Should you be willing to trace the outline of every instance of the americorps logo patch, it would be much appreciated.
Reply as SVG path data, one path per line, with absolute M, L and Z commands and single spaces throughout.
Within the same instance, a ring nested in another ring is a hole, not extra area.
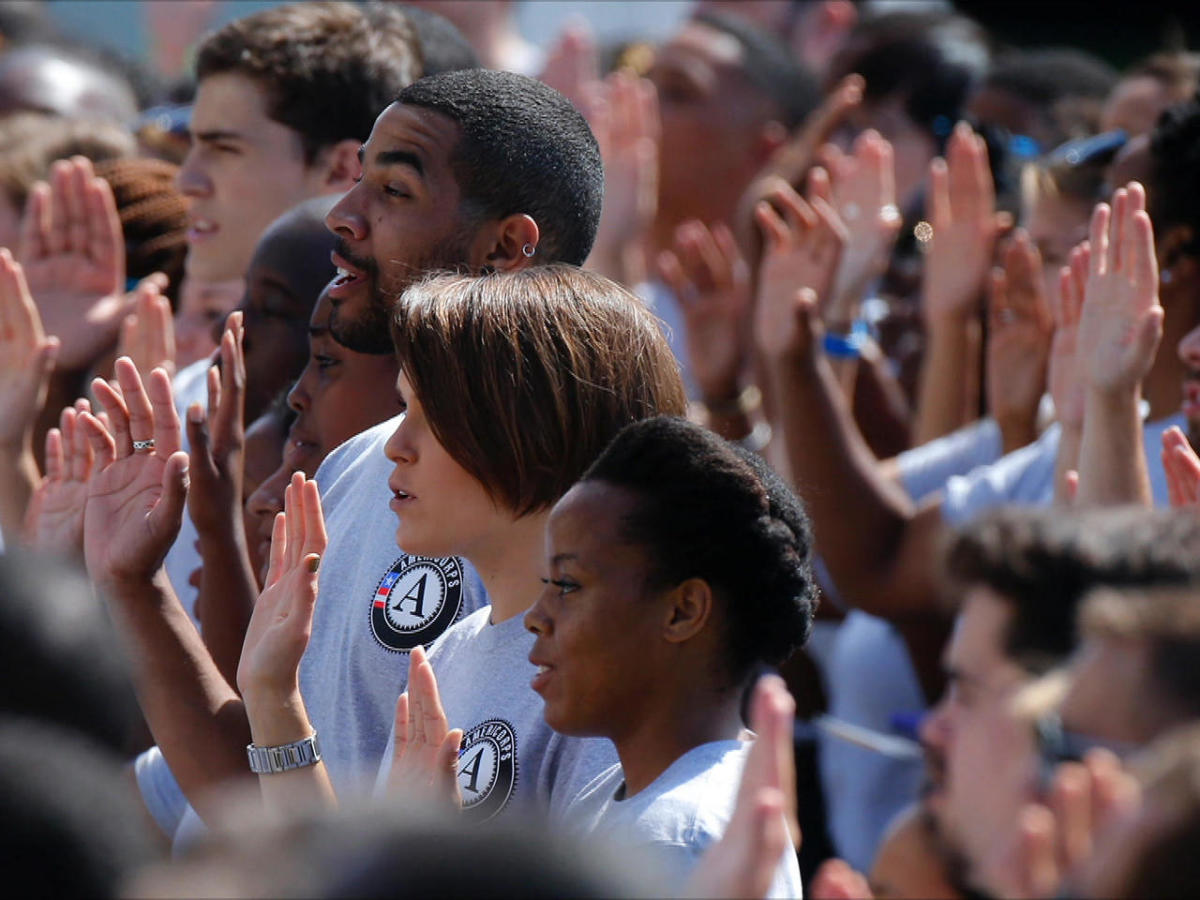
M 406 653 L 418 645 L 428 645 L 458 618 L 462 604 L 463 571 L 461 562 L 456 558 L 432 558 L 404 555 L 394 562 L 380 581 L 372 598 L 370 619 L 373 635 L 386 649 Z
M 505 807 L 515 790 L 518 773 L 516 734 L 510 723 L 501 719 L 489 719 L 475 726 L 464 734 L 457 764 L 458 781 L 460 786 L 463 810 L 472 820 L 481 821 L 494 817 Z

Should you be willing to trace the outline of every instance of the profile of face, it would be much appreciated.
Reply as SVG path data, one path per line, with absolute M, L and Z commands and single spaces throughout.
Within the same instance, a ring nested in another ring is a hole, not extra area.
M 198 360 L 210 357 L 217 347 L 214 336 L 219 333 L 228 314 L 237 307 L 244 294 L 244 283 L 242 279 L 220 282 L 207 282 L 186 275 L 180 287 L 178 308 L 173 318 L 177 368 L 181 369 Z
M 334 274 L 328 255 L 333 239 L 317 216 L 305 205 L 284 214 L 263 233 L 247 271 L 245 294 L 239 307 L 243 310 L 246 391 L 245 407 L 247 420 L 255 419 L 279 392 L 285 389 L 302 370 L 308 360 L 308 322 L 317 297 Z M 219 340 L 219 327 L 214 330 L 213 339 Z
M 1174 97 L 1164 83 L 1149 75 L 1132 75 L 1119 80 L 1109 95 L 1101 112 L 1100 131 L 1124 130 L 1130 136 L 1146 134 L 1152 131 L 1161 112 L 1171 104 L 1187 97 Z
M 546 529 L 546 573 L 544 589 L 525 617 L 525 626 L 537 636 L 529 657 L 538 670 L 531 685 L 544 700 L 544 720 L 556 731 L 570 735 L 621 736 L 644 717 L 647 695 L 645 673 L 658 648 L 665 646 L 660 633 L 669 616 L 668 605 L 654 602 L 664 592 L 652 590 L 647 583 L 651 563 L 645 548 L 627 542 L 622 532 L 622 521 L 634 508 L 638 500 L 632 492 L 600 481 L 584 481 L 575 485 L 553 508 Z
M 287 435 L 283 420 L 276 409 L 271 409 L 253 421 L 245 433 L 243 451 L 244 476 L 243 481 L 243 518 L 253 570 L 261 579 L 264 575 L 268 558 L 264 550 L 269 550 L 270 537 L 268 533 L 265 548 L 258 536 L 259 517 L 251 512 L 249 500 L 259 489 L 281 466 Z
M 376 355 L 357 353 L 338 344 L 329 332 L 329 320 L 332 308 L 327 289 L 319 297 L 309 325 L 309 361 L 288 395 L 288 402 L 297 415 L 290 432 L 292 441 L 332 449 L 364 430 L 397 414 L 401 409 L 392 387 L 396 382 L 398 367 L 394 354 Z
M 294 472 L 302 472 L 309 478 L 313 477 L 327 451 L 316 444 L 296 442 L 289 434 L 283 445 L 282 463 L 256 487 L 247 499 L 244 509 L 249 553 L 261 584 L 265 583 L 269 561 L 273 524 L 277 513 L 284 511 L 284 492 Z
M 1059 270 L 1068 264 L 1071 250 L 1087 237 L 1091 211 L 1089 204 L 1069 197 L 1033 190 L 1027 200 L 1023 225 L 1034 245 L 1038 248 L 1043 264 L 1044 289 L 1051 308 L 1055 308 L 1059 297 Z
M 306 166 L 300 135 L 294 130 L 269 118 L 266 88 L 245 75 L 230 72 L 210 75 L 199 84 L 192 113 L 191 146 L 176 178 L 180 191 L 189 198 L 188 254 L 186 264 L 188 274 L 204 281 L 226 281 L 244 276 L 257 242 L 268 225 L 283 212 L 326 189 L 325 171 L 318 161 Z
M 388 319 L 392 305 L 409 282 L 431 270 L 465 265 L 475 269 L 481 260 L 472 259 L 472 227 L 463 210 L 459 188 L 450 165 L 451 155 L 461 136 L 461 127 L 449 117 L 431 110 L 394 103 L 380 114 L 361 153 L 362 171 L 360 180 L 331 209 L 325 221 L 336 237 L 334 261 L 339 273 L 329 293 L 335 309 L 330 324 L 335 340 L 361 352 L 384 352 L 391 346 Z
M 709 221 L 729 218 L 742 191 L 786 135 L 783 126 L 773 120 L 771 103 L 750 83 L 742 68 L 742 47 L 733 36 L 696 22 L 686 24 L 670 41 L 656 51 L 653 65 L 646 75 L 657 90 L 661 121 L 660 158 L 672 161 L 659 172 L 659 223 L 672 228 L 689 217 Z
M 434 434 L 421 403 L 402 369 L 396 383 L 399 407 L 405 414 L 385 445 L 385 455 L 395 464 L 387 486 L 391 493 L 390 507 L 399 519 L 395 543 L 409 553 L 430 557 L 461 556 L 474 560 L 501 544 L 516 517 L 515 512 L 501 507 L 484 486 L 449 454 Z
M 974 586 L 967 592 L 944 658 L 949 685 L 940 702 L 922 724 L 921 738 L 945 759 L 945 778 L 936 796 L 930 796 L 930 808 L 937 812 L 940 838 L 966 860 L 972 878 L 977 879 L 996 852 L 998 836 L 1012 834 L 1022 805 L 1033 797 L 1038 769 L 1034 732 L 1028 717 L 1020 714 L 1013 702 L 1019 692 L 1032 678 L 1004 653 L 1003 641 L 1013 613 L 1007 603 L 985 586 Z

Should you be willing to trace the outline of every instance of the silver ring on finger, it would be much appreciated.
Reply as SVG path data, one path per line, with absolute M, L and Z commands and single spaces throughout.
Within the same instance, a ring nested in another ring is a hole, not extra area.
M 152 438 L 147 440 L 134 440 L 132 443 L 133 451 L 138 452 L 144 451 L 151 452 L 155 449 L 155 440 Z

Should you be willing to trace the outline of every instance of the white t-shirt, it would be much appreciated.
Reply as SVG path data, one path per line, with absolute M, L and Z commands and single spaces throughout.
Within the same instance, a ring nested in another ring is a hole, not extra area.
M 977 467 L 993 463 L 1002 457 L 1002 437 L 998 426 L 994 419 L 987 417 L 978 420 L 956 431 L 901 453 L 896 458 L 902 485 L 914 502 L 918 502 L 925 497 L 943 488 L 949 477 L 966 475 Z
M 180 532 L 165 559 L 164 566 L 172 586 L 184 609 L 199 628 L 199 623 L 195 613 L 198 590 L 189 583 L 190 575 L 201 566 L 201 557 L 196 548 L 198 534 L 185 504 Z M 198 402 L 207 407 L 207 372 L 211 365 L 211 359 L 205 358 L 192 363 L 177 373 L 172 383 L 176 409 L 182 426 L 181 449 L 185 451 L 189 450 L 186 426 L 186 411 L 192 403 Z
M 536 636 L 525 629 L 522 615 L 495 625 L 489 623 L 490 608 L 481 608 L 451 628 L 433 645 L 429 656 L 438 684 L 440 697 L 450 726 L 465 731 L 458 762 L 458 779 L 466 815 L 476 821 L 493 819 L 503 813 L 559 817 L 572 799 L 599 774 L 618 762 L 615 749 L 608 739 L 566 737 L 555 732 L 544 722 L 543 701 L 529 685 L 537 670 L 528 660 Z M 376 793 L 383 793 L 391 768 L 395 734 L 392 730 L 379 772 Z
M 675 889 L 683 887 L 703 853 L 723 836 L 736 806 L 737 794 L 751 744 L 730 739 L 699 745 L 678 758 L 655 781 L 632 797 L 624 798 L 624 775 L 619 763 L 601 774 L 580 793 L 568 812 L 568 825 L 583 839 L 603 838 L 611 843 L 646 850 Z M 797 856 L 789 847 L 781 858 L 768 897 L 802 897 L 802 891 Z

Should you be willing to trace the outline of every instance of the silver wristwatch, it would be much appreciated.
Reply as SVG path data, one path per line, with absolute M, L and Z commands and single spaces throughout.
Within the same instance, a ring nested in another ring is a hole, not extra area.
M 251 771 L 256 774 L 267 774 L 278 773 L 313 765 L 322 759 L 316 732 L 312 736 L 284 745 L 263 747 L 253 744 L 247 745 L 246 750 Z

